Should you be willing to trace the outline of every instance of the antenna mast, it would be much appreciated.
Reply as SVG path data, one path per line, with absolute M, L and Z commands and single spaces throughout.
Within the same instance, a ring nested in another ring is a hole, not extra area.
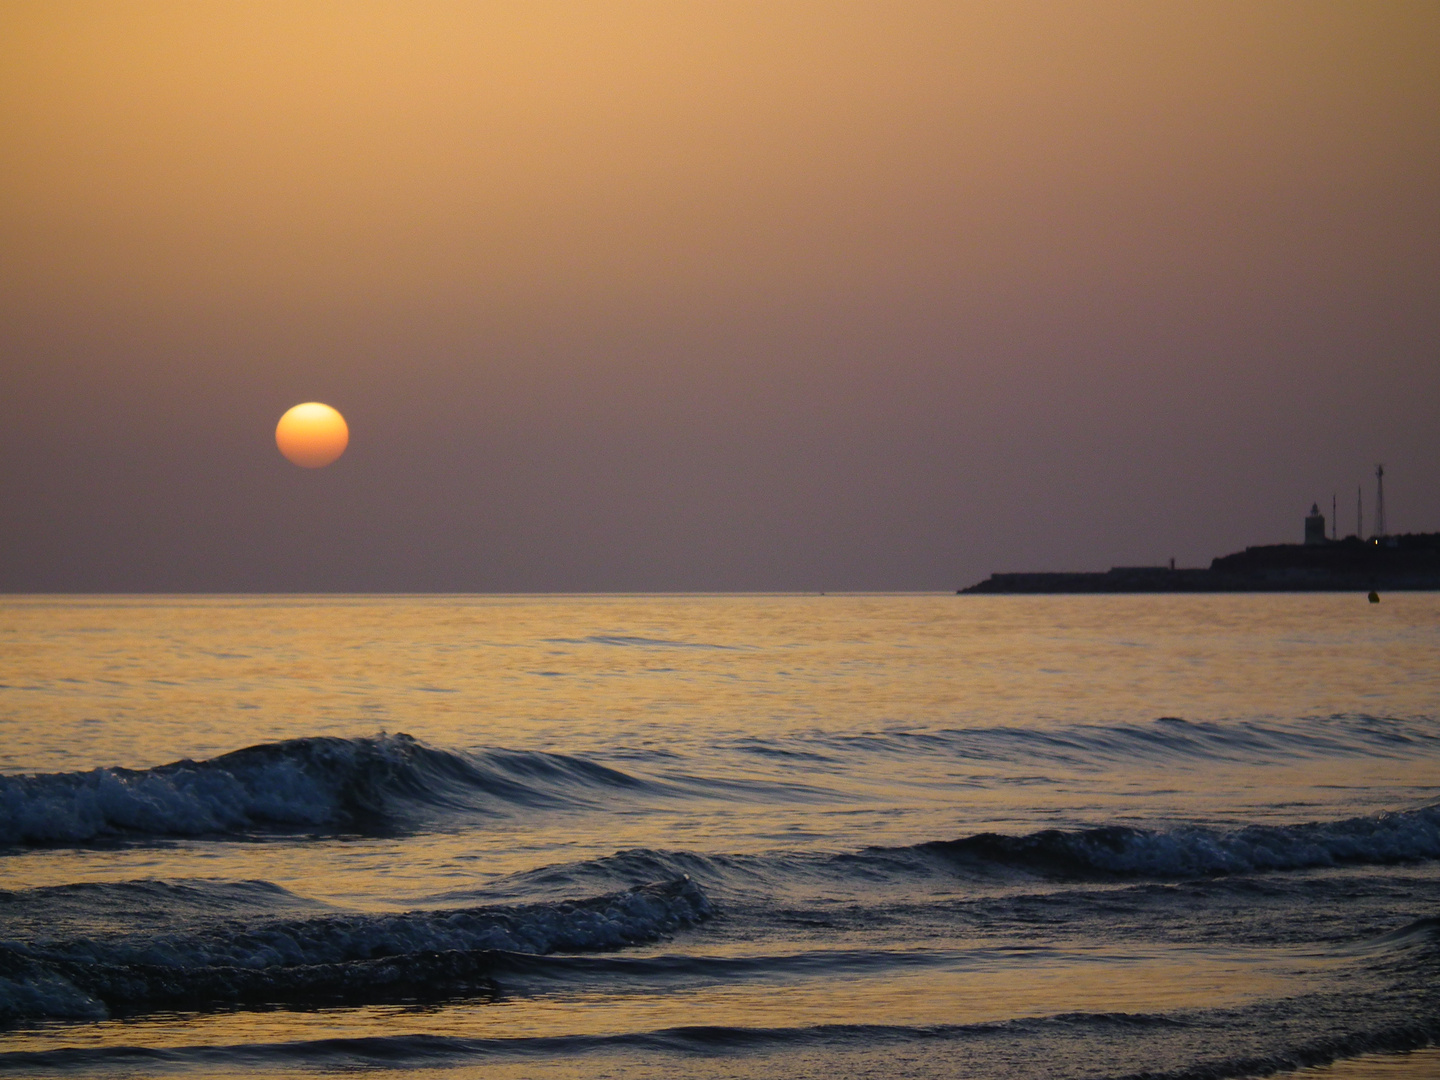
M 1357 499 L 1356 508 L 1357 520 L 1356 535 L 1357 539 L 1363 539 L 1363 492 L 1361 486 L 1357 485 Z
M 1331 539 L 1333 541 L 1338 539 L 1337 495 L 1332 492 L 1332 509 L 1331 522 L 1332 534 Z
M 1377 464 L 1375 472 L 1377 483 L 1377 496 L 1375 512 L 1375 532 L 1377 536 L 1386 536 L 1386 528 L 1383 483 L 1384 468 L 1383 464 Z

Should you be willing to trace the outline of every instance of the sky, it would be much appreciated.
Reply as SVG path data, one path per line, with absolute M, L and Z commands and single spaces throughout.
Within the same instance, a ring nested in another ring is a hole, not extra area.
M 957 589 L 996 571 L 1200 564 L 1250 544 L 1300 541 L 1309 505 L 1338 496 L 1340 533 L 1353 532 L 1359 484 L 1369 529 L 1376 462 L 1384 462 L 1389 532 L 1440 531 L 1440 11 L 1434 2 L 702 2 L 107 2 L 6 0 L 0 7 L 0 591 L 511 591 Z M 325 469 L 297 469 L 276 451 L 273 427 L 289 406 L 314 399 L 337 407 L 350 423 L 350 449 Z

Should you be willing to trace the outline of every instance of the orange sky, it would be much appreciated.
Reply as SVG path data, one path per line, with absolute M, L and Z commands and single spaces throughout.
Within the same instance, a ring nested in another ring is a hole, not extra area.
M 0 589 L 261 589 L 954 588 L 993 570 L 1204 560 L 1247 543 L 1296 539 L 1308 503 L 1340 492 L 1342 528 L 1353 528 L 1354 486 L 1384 459 L 1392 527 L 1440 530 L 1440 9 L 1431 3 L 70 3 L 48 0 L 0 7 L 0 523 L 8 548 Z M 281 411 L 307 399 L 331 402 L 351 420 L 351 450 L 333 467 L 303 476 L 277 457 L 271 435 Z

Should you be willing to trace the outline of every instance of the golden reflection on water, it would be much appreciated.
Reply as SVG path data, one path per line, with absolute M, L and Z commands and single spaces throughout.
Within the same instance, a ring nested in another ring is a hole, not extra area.
M 662 785 L 689 785 L 684 798 L 612 790 L 595 806 L 515 816 L 504 808 L 463 830 L 258 844 L 178 840 L 146 849 L 36 850 L 6 860 L 14 886 L 214 873 L 269 880 L 307 895 L 360 906 L 403 906 L 443 890 L 462 894 L 545 861 L 591 858 L 634 846 L 749 853 L 821 843 L 833 850 L 938 839 L 988 829 L 1009 833 L 1098 822 L 1310 820 L 1406 805 L 1438 790 L 1428 756 L 1278 757 L 1257 764 L 1233 749 L 1221 759 L 1082 754 L 1022 764 L 924 749 L 927 734 L 977 728 L 1060 732 L 1068 725 L 1153 725 L 1164 714 L 1195 721 L 1272 717 L 1285 724 L 1356 710 L 1383 717 L 1421 716 L 1440 698 L 1440 667 L 1434 664 L 1440 595 L 1398 594 L 1379 609 L 1345 594 L 1253 596 L 963 597 L 944 595 L 613 596 L 11 597 L 0 600 L 0 770 L 69 771 L 116 764 L 139 768 L 288 737 L 406 731 L 437 747 L 542 750 L 594 759 Z M 800 762 L 745 750 L 757 739 L 810 754 Z M 849 748 L 872 744 L 872 768 L 846 767 Z M 906 739 L 904 760 L 887 769 L 885 739 Z
M 1212 952 L 1197 948 L 1148 948 L 1127 952 L 1114 948 L 1025 958 L 1009 948 L 980 963 L 955 957 L 940 967 L 919 967 L 872 976 L 831 972 L 819 978 L 773 978 L 734 985 L 701 984 L 626 992 L 575 990 L 547 983 L 543 996 L 511 996 L 492 1002 L 226 1013 L 149 1015 L 142 1022 L 144 1043 L 153 1047 L 271 1043 L 316 1039 L 417 1035 L 493 1040 L 619 1035 L 698 1024 L 755 1028 L 785 1028 L 854 1023 L 919 1026 L 997 1023 L 1019 1017 L 1045 1017 L 1070 1012 L 1152 1013 L 1192 1007 L 1233 1007 L 1298 988 L 1304 976 L 1334 962 L 1299 955 L 1281 958 L 1272 950 Z M 10 1034 L 7 1049 L 24 1050 L 125 1044 L 127 1020 L 111 1020 Z
M 971 597 L 940 595 L 614 596 L 0 597 L 0 717 L 16 721 L 17 741 L 0 748 L 0 769 L 70 770 L 105 765 L 140 767 L 234 750 L 237 740 L 404 730 L 439 745 L 646 745 L 698 735 L 755 734 L 817 727 L 846 733 L 898 726 L 1148 722 L 1163 714 L 1198 720 L 1243 716 L 1322 716 L 1361 708 L 1375 715 L 1416 716 L 1440 698 L 1440 672 L 1433 663 L 1440 595 L 1398 594 L 1376 609 L 1347 594 L 1229 596 Z M 42 724 L 50 738 L 27 744 L 24 732 Z
M 11 1031 L 5 1048 L 218 1046 L 421 1034 L 495 1040 L 650 1032 L 691 1024 L 797 1028 L 826 1024 L 961 1025 L 1080 1012 L 1144 1013 L 1232 1007 L 1304 993 L 1316 974 L 1341 961 L 1284 949 L 1127 943 L 1124 927 L 1076 941 L 1042 930 L 1049 949 L 967 938 L 966 924 L 920 914 L 1016 888 L 1038 898 L 1053 888 L 1040 879 L 916 873 L 892 896 L 884 879 L 828 879 L 800 857 L 954 838 L 988 829 L 1010 833 L 1093 824 L 1296 823 L 1400 808 L 1438 793 L 1432 754 L 1373 746 L 1315 752 L 1334 713 L 1401 719 L 1431 714 L 1440 695 L 1440 596 L 1416 593 L 1374 607 L 1350 596 L 996 598 L 940 596 L 262 597 L 7 598 L 0 601 L 0 771 L 65 771 L 120 765 L 140 768 L 283 738 L 404 731 L 444 749 L 545 751 L 601 762 L 644 783 L 578 795 L 574 806 L 476 806 L 371 834 L 185 838 L 29 850 L 5 857 L 6 888 L 149 878 L 256 879 L 362 912 L 506 903 L 506 876 L 643 847 L 726 855 L 793 852 L 784 882 L 750 880 L 739 862 L 715 896 L 721 917 L 626 958 L 693 953 L 706 957 L 853 949 L 911 954 L 875 973 L 834 963 L 740 979 L 618 977 L 598 989 L 579 980 L 516 984 L 500 1002 L 159 1016 Z M 727 937 L 726 916 L 756 897 L 822 914 L 827 905 L 872 906 L 876 924 L 846 930 L 783 920 L 756 936 Z M 432 1073 L 449 1077 L 666 1075 L 586 1052 L 574 1060 L 490 1061 Z M 1216 754 L 1167 752 L 1165 716 L 1229 724 Z M 1250 720 L 1303 736 L 1254 756 L 1232 735 Z M 890 1048 L 845 1057 L 849 1073 L 893 1076 L 895 1056 L 929 1051 Z M 979 728 L 1023 733 L 1013 752 L 971 751 L 953 738 Z M 762 1054 L 749 1065 L 689 1062 L 695 1076 L 765 1076 Z M 1394 869 L 1386 880 L 1423 890 L 1430 871 Z M 816 1052 L 813 1074 L 834 1076 L 838 1051 Z M 573 897 L 620 886 L 588 879 L 565 886 Z M 809 1068 L 804 1048 L 785 1057 L 797 1076 Z M 1130 726 L 1107 751 L 1107 724 Z M 314 913 L 280 904 L 273 918 Z

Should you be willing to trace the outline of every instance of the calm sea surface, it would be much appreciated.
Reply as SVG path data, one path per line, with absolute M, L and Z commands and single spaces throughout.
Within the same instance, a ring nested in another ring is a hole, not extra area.
M 697 1077 L 1224 1078 L 1308 1068 L 1440 1068 L 1440 594 L 1396 594 L 1373 606 L 1353 595 L 1073 597 L 836 596 L 4 597 L 0 611 L 0 1073 L 23 1075 L 308 1075 L 365 1071 L 409 1077 Z

